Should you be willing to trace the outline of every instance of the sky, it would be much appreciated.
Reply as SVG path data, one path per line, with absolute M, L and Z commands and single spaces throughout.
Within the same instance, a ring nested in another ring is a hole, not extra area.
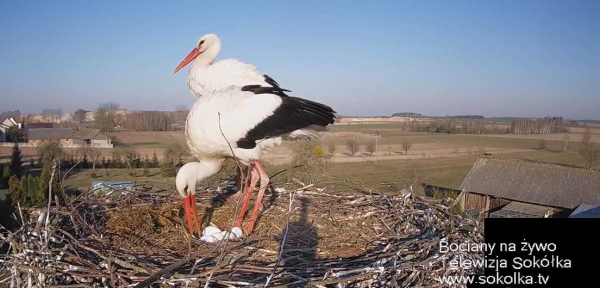
M 292 91 L 292 95 L 322 102 L 331 106 L 342 115 L 390 115 L 396 112 L 413 112 L 436 116 L 469 114 L 530 117 L 557 116 L 578 119 L 600 119 L 600 1 L 503 0 L 494 1 L 0 1 L 0 111 L 18 109 L 23 113 L 38 113 L 45 108 L 62 108 L 66 113 L 81 108 L 93 111 L 101 102 L 113 101 L 130 110 L 172 110 L 181 105 L 191 106 L 196 99 L 186 87 L 187 69 L 173 76 L 172 71 L 194 46 L 203 34 L 217 33 L 224 44 L 219 59 L 235 58 L 254 65 Z

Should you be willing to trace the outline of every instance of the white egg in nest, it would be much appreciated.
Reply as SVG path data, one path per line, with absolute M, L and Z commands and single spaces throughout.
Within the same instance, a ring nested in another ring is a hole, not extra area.
M 219 232 L 219 233 L 212 234 L 211 236 L 215 238 L 219 241 L 223 240 L 223 232 Z
M 206 236 L 214 235 L 218 233 L 221 233 L 221 230 L 218 228 L 213 226 L 209 226 L 205 228 L 203 232 L 203 235 Z
M 235 234 L 232 232 L 222 231 L 221 233 L 223 237 L 223 239 L 226 239 L 233 240 L 237 238 L 236 234 Z
M 239 227 L 233 227 L 231 231 L 234 235 L 235 233 L 235 238 L 239 238 L 243 236 L 243 230 Z
M 200 238 L 200 240 L 206 243 L 213 243 L 219 241 L 218 239 L 211 235 L 205 235 Z

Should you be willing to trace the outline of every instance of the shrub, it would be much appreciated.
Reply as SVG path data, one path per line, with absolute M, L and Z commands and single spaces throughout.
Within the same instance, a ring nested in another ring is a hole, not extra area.
M 348 140 L 346 143 L 346 145 L 349 151 L 350 156 L 353 156 L 358 152 L 359 148 L 359 144 L 354 140 Z
M 292 164 L 294 168 L 290 176 L 306 184 L 319 182 L 321 176 L 325 170 L 328 163 L 323 150 L 316 141 L 301 141 L 296 144 L 293 150 L 292 156 L 293 154 Z
M 366 144 L 366 151 L 369 152 L 371 156 L 376 152 L 376 146 L 374 141 L 372 142 L 370 142 Z

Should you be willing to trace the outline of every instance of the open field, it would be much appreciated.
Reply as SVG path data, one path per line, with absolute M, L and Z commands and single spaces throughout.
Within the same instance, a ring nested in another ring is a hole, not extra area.
M 562 134 L 538 135 L 468 135 L 417 133 L 402 131 L 402 124 L 334 125 L 328 132 L 324 132 L 320 141 L 325 154 L 330 155 L 327 147 L 332 141 L 335 145 L 335 151 L 325 174 L 324 181 L 330 189 L 364 188 L 387 182 L 390 189 L 399 189 L 407 186 L 402 180 L 407 167 L 417 167 L 421 170 L 422 182 L 433 185 L 454 188 L 458 187 L 478 157 L 486 153 L 489 157 L 504 158 L 517 158 L 554 163 L 583 166 L 583 160 L 576 152 L 582 129 L 572 129 L 570 153 L 562 153 Z M 170 145 L 178 144 L 186 147 L 184 134 L 180 131 L 156 132 L 123 131 L 110 133 L 120 147 L 131 147 L 143 156 L 151 156 L 155 151 L 160 159 Z M 142 176 L 142 169 L 129 170 L 125 169 L 97 169 L 98 178 L 90 179 L 90 170 L 74 171 L 66 180 L 66 188 L 73 189 L 79 187 L 89 187 L 92 180 L 119 180 L 152 181 L 166 185 L 172 185 L 174 180 L 162 177 L 157 169 L 150 169 L 148 176 Z M 271 173 L 287 168 L 291 159 L 295 143 L 287 143 L 270 151 L 265 159 L 270 165 Z M 358 142 L 361 146 L 359 152 L 350 157 L 346 142 L 351 139 Z M 378 150 L 372 155 L 367 153 L 364 145 L 375 140 L 377 136 Z M 401 143 L 404 139 L 413 143 L 408 153 L 404 154 Z M 23 148 L 25 159 L 36 154 L 35 148 Z M 1 147 L 0 152 L 6 159 L 10 154 L 10 147 Z M 600 129 L 594 129 L 594 141 L 600 142 Z M 540 139 L 545 139 L 546 150 L 538 150 Z M 112 153 L 112 149 L 104 149 L 103 154 L 108 157 Z M 75 149 L 66 149 L 68 153 L 76 153 Z
M 381 190 L 396 191 L 407 186 L 405 180 L 407 169 L 417 168 L 420 172 L 420 181 L 432 185 L 457 189 L 479 156 L 465 156 L 459 157 L 389 160 L 381 161 L 365 161 L 349 163 L 330 163 L 322 177 L 322 181 L 319 185 L 334 191 L 341 191 L 351 189 L 368 189 L 376 186 Z M 79 171 L 75 171 L 65 180 L 65 188 L 74 189 L 81 187 L 89 187 L 93 180 L 131 180 L 141 182 L 152 182 L 157 185 L 174 188 L 174 177 L 166 178 L 160 175 L 159 169 L 149 169 L 150 173 L 146 176 L 141 176 L 144 169 L 96 169 L 97 179 L 90 179 L 91 169 Z M 493 157 L 500 158 L 516 158 L 544 162 L 578 166 L 584 165 L 581 159 L 576 153 L 564 153 L 533 150 L 525 152 L 500 154 Z M 290 168 L 286 165 L 268 165 L 269 172 L 273 175 L 277 172 Z M 218 174 L 213 181 L 219 181 L 230 176 L 234 176 L 235 171 L 231 169 Z M 281 177 L 273 177 L 273 183 L 281 182 Z M 135 176 L 130 175 L 131 171 Z

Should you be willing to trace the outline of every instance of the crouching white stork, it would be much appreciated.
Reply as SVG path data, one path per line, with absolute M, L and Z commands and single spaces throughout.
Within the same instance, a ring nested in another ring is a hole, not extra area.
M 267 75 L 262 73 L 253 65 L 231 58 L 214 62 L 221 49 L 221 41 L 216 34 L 208 34 L 203 36 L 199 39 L 198 43 L 180 64 L 174 69 L 173 75 L 192 62 L 189 72 L 187 83 L 190 90 L 198 97 L 209 94 L 221 89 L 231 86 L 236 86 L 259 85 L 265 87 L 272 87 L 280 90 L 289 92 L 289 90 L 281 89 L 276 81 Z
M 189 229 L 193 233 L 190 213 L 195 214 L 197 229 L 201 230 L 197 219 L 194 196 L 195 183 L 201 181 L 219 171 L 225 159 L 234 158 L 246 165 L 252 167 L 249 184 L 244 191 L 245 195 L 235 225 L 240 228 L 254 188 L 260 179 L 260 185 L 250 222 L 245 230 L 245 234 L 251 234 L 258 216 L 261 202 L 269 181 L 268 176 L 259 161 L 267 150 L 281 143 L 282 137 L 291 134 L 299 134 L 313 126 L 324 127 L 335 122 L 335 111 L 328 106 L 308 100 L 287 95 L 277 87 L 266 87 L 258 85 L 241 86 L 231 86 L 199 98 L 189 112 L 186 125 L 186 133 L 187 143 L 193 155 L 198 159 L 197 163 L 182 168 L 177 176 L 177 188 L 184 198 L 184 206 Z

